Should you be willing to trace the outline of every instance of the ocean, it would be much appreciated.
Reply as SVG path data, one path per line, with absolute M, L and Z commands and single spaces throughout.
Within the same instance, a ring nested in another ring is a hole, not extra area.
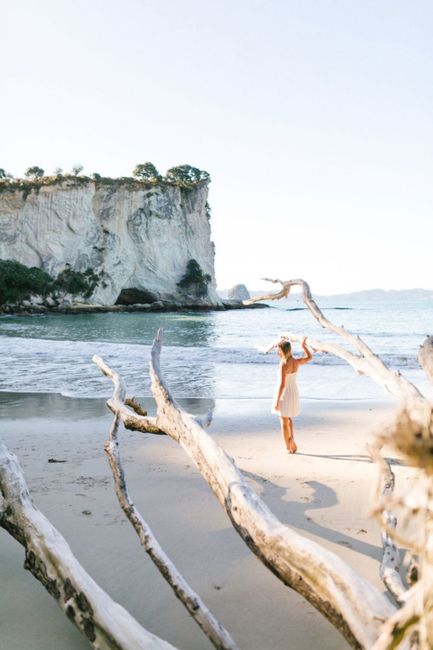
M 263 400 L 263 408 L 268 410 L 277 378 L 278 360 L 275 353 L 264 356 L 255 347 L 269 343 L 281 332 L 288 331 L 330 341 L 337 339 L 321 328 L 297 295 L 292 297 L 274 304 L 268 309 L 197 312 L 150 313 L 116 313 L 85 315 L 67 315 L 4 316 L 0 318 L 0 349 L 4 370 L 0 379 L 0 391 L 16 393 L 46 393 L 81 398 L 107 398 L 111 393 L 112 385 L 92 362 L 92 355 L 97 354 L 122 375 L 127 384 L 128 394 L 146 398 L 151 395 L 148 365 L 151 344 L 157 329 L 163 327 L 162 371 L 175 398 L 216 399 L 246 399 Z M 329 319 L 358 335 L 394 370 L 399 370 L 429 396 L 433 396 L 433 391 L 417 362 L 418 349 L 424 339 L 433 329 L 433 305 L 430 301 L 404 302 L 342 302 L 334 299 L 323 299 L 320 305 Z M 366 377 L 358 375 L 341 360 L 329 355 L 316 353 L 312 362 L 299 370 L 298 381 L 301 398 L 319 400 L 384 400 L 388 395 L 385 390 Z M 293 353 L 301 355 L 301 347 L 295 344 Z

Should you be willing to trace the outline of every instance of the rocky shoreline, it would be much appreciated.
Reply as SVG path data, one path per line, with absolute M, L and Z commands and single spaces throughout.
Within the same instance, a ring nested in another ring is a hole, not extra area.
M 223 311 L 237 309 L 257 309 L 268 308 L 269 305 L 258 303 L 246 305 L 239 301 L 231 300 L 223 300 L 221 305 L 214 305 L 206 303 L 192 303 L 181 304 L 164 301 L 156 301 L 152 303 L 144 304 L 118 305 L 102 305 L 83 303 L 59 304 L 32 304 L 28 301 L 23 301 L 23 303 L 18 305 L 5 305 L 0 308 L 0 316 L 27 316 L 51 314 L 88 314 L 122 312 L 168 312 L 191 311 Z

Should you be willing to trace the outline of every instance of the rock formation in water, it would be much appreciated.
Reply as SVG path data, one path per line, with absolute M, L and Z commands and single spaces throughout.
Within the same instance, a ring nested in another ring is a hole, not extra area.
M 108 183 L 90 179 L 68 177 L 24 191 L 11 185 L 0 192 L 0 259 L 14 259 L 28 266 L 40 267 L 54 277 L 67 268 L 80 272 L 92 269 L 100 278 L 89 302 L 103 305 L 145 303 L 162 300 L 178 304 L 222 304 L 216 290 L 214 267 L 214 248 L 211 238 L 208 203 L 208 182 L 200 182 L 189 188 L 162 181 L 152 185 L 129 179 L 112 180 Z M 179 287 L 178 283 L 184 275 L 188 262 L 193 259 L 197 261 L 206 276 L 210 276 L 206 298 L 194 294 L 194 288 Z
M 230 289 L 228 293 L 228 299 L 242 302 L 241 301 L 250 299 L 250 294 L 245 284 L 236 284 Z

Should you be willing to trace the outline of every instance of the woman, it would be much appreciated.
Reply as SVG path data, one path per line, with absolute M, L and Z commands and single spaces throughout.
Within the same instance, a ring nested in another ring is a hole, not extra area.
M 281 428 L 287 451 L 292 454 L 297 451 L 297 446 L 294 439 L 292 417 L 298 415 L 300 411 L 298 389 L 296 383 L 296 377 L 299 366 L 309 362 L 312 358 L 312 354 L 306 344 L 307 337 L 304 337 L 301 343 L 305 356 L 301 358 L 293 358 L 291 344 L 288 339 L 282 339 L 276 346 L 278 354 L 281 360 L 280 367 L 280 380 L 276 390 L 272 412 L 280 416 L 281 424 Z

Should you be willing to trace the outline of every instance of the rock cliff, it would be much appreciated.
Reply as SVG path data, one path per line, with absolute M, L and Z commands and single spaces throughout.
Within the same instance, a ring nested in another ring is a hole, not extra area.
M 105 184 L 91 181 L 84 183 L 64 180 L 52 185 L 42 186 L 28 193 L 16 189 L 0 193 L 0 258 L 17 260 L 28 266 L 37 266 L 55 276 L 68 265 L 72 270 L 82 272 L 90 268 L 100 275 L 100 280 L 89 302 L 105 305 L 114 305 L 119 298 L 121 302 L 150 302 L 154 300 L 167 300 L 178 304 L 196 302 L 216 305 L 222 303 L 216 292 L 214 268 L 214 247 L 212 242 L 207 204 L 208 184 L 203 182 L 190 189 L 163 183 L 150 186 L 138 182 Z M 177 287 L 190 259 L 196 259 L 204 273 L 210 275 L 207 298 L 198 299 Z

